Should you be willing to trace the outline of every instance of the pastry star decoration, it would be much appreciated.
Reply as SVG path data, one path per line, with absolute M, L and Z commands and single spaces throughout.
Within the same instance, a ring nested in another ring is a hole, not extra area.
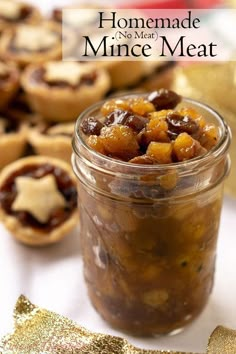
M 25 211 L 29 213 L 37 219 L 41 223 L 46 223 L 49 219 L 53 211 L 58 208 L 66 206 L 66 201 L 64 197 L 60 192 L 57 187 L 56 181 L 54 175 L 47 175 L 47 176 L 37 179 L 29 177 L 17 177 L 15 182 L 18 194 L 11 208 L 15 211 Z

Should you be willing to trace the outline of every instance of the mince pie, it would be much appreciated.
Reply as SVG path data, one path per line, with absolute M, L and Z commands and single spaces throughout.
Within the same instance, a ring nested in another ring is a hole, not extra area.
M 62 53 L 62 35 L 61 26 L 53 22 L 44 22 L 37 25 L 22 24 L 20 25 L 12 31 L 6 31 L 4 32 L 0 41 L 0 53 L 3 58 L 7 60 L 11 60 L 15 62 L 20 66 L 23 67 L 31 63 L 38 63 L 56 59 L 61 59 Z
M 60 160 L 46 157 L 31 156 L 17 161 L 6 167 L 0 175 L 0 218 L 3 222 L 8 230 L 20 241 L 26 244 L 34 246 L 40 246 L 53 243 L 61 239 L 70 231 L 74 228 L 78 221 L 77 202 L 77 186 L 75 178 L 68 164 Z
M 0 108 L 1 110 L 7 106 L 18 90 L 19 86 L 20 79 L 20 75 L 18 70 L 16 66 L 12 63 L 7 63 L 3 61 L 0 61 Z
M 50 62 L 33 66 L 29 66 L 24 73 L 22 77 L 22 85 L 25 91 L 28 95 L 29 101 L 33 110 L 43 116 L 46 120 L 55 122 L 75 120 L 81 112 L 92 104 L 102 99 L 110 87 L 110 79 L 108 74 L 103 69 L 99 69 L 93 64 L 88 63 L 66 62 Z
M 42 17 L 39 10 L 35 7 L 28 3 L 12 0 L 0 0 L 0 31 L 1 31 L 7 28 L 11 28 L 16 26 L 21 23 L 27 23 L 31 24 L 38 23 L 42 18 Z
M 29 129 L 28 138 L 29 142 L 33 148 L 36 154 L 58 158 L 70 163 L 71 159 L 72 151 L 72 147 L 71 143 L 74 130 L 74 123 L 64 123 L 47 126 L 41 122 L 38 123 L 33 129 Z
M 7 113 L 4 113 L 4 116 L 0 116 L 0 169 L 1 169 L 10 163 L 14 161 L 23 155 L 26 147 L 27 142 L 26 135 L 26 131 L 23 124 L 19 120 L 15 119 L 11 116 L 8 116 Z

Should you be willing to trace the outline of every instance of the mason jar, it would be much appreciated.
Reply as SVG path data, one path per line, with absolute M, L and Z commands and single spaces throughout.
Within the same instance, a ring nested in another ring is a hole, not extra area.
M 223 183 L 229 171 L 230 165 L 228 150 L 230 143 L 230 130 L 221 116 L 210 107 L 189 99 L 183 99 L 177 109 L 183 107 L 191 107 L 203 114 L 207 121 L 215 124 L 219 129 L 219 140 L 216 146 L 207 154 L 184 162 L 161 165 L 141 165 L 128 163 L 99 154 L 86 145 L 81 128 L 82 121 L 90 116 L 99 118 L 102 102 L 93 106 L 80 115 L 76 123 L 74 136 L 72 161 L 74 172 L 78 178 L 80 217 L 81 222 L 80 235 L 84 265 L 84 275 L 87 285 L 89 296 L 94 307 L 111 326 L 135 335 L 155 335 L 180 330 L 200 314 L 207 302 L 213 286 L 217 240 L 221 211 L 223 192 Z

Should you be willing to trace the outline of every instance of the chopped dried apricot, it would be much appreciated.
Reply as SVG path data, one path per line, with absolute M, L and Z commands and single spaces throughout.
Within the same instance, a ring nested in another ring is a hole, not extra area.
M 189 134 L 185 133 L 180 133 L 182 134 L 179 134 L 173 144 L 173 152 L 175 156 L 176 156 L 178 161 L 183 161 L 191 159 L 195 157 L 196 156 L 196 152 L 195 148 L 196 142 Z
M 171 163 L 172 161 L 172 145 L 171 143 L 151 142 L 148 147 L 147 151 L 147 155 L 155 159 L 158 163 L 163 164 Z

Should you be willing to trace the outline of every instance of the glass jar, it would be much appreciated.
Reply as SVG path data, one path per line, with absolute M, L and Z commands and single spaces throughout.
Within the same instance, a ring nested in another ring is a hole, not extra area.
M 218 144 L 206 155 L 185 162 L 165 165 L 141 165 L 128 163 L 107 157 L 96 152 L 86 145 L 80 128 L 83 120 L 88 116 L 99 117 L 100 103 L 90 108 L 81 115 L 77 121 L 73 143 L 74 152 L 72 158 L 73 169 L 79 180 L 79 198 L 81 225 L 81 240 L 84 265 L 84 273 L 90 298 L 97 311 L 114 327 L 136 335 L 152 335 L 171 332 L 182 328 L 196 317 L 203 309 L 212 290 L 215 266 L 217 238 L 222 204 L 223 182 L 229 171 L 230 161 L 227 153 L 230 143 L 230 131 L 223 119 L 209 107 L 192 100 L 184 99 L 178 107 L 193 107 L 204 115 L 206 119 L 219 127 L 220 137 Z

